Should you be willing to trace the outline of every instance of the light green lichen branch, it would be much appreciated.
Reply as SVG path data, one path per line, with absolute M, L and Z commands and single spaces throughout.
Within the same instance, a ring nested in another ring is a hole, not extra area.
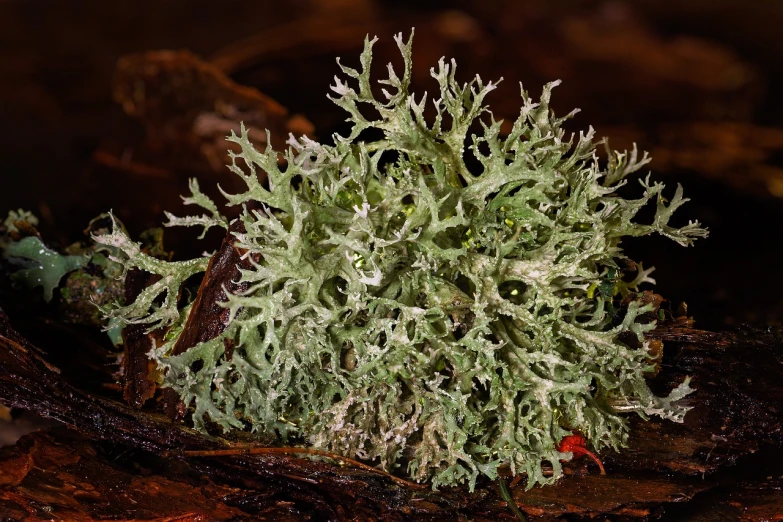
M 122 228 L 111 213 L 113 229 L 110 233 L 91 236 L 96 243 L 116 249 L 122 255 L 109 255 L 110 260 L 120 264 L 123 268 L 123 278 L 129 269 L 138 269 L 160 277 L 155 281 L 143 289 L 134 302 L 123 306 L 118 303 L 101 309 L 109 322 L 107 329 L 123 324 L 150 324 L 148 331 L 170 326 L 181 317 L 177 307 L 180 287 L 190 277 L 206 270 L 209 258 L 202 258 L 185 261 L 169 262 L 149 256 L 143 252 L 140 244 L 133 241 Z
M 677 402 L 692 391 L 686 381 L 665 398 L 655 396 L 643 377 L 652 368 L 644 335 L 655 326 L 651 305 L 643 305 L 638 286 L 654 282 L 640 263 L 631 271 L 620 246 L 623 237 L 659 233 L 685 246 L 707 233 L 696 221 L 680 228 L 668 224 L 673 212 L 686 202 L 679 187 L 667 203 L 663 184 L 642 180 L 639 199 L 625 199 L 616 192 L 650 160 L 644 154 L 609 151 L 607 163 L 598 159 L 593 129 L 570 136 L 549 106 L 554 82 L 535 101 L 522 89 L 522 109 L 505 137 L 484 99 L 497 86 L 477 78 L 460 85 L 454 62 L 440 60 L 430 73 L 438 85 L 432 120 L 427 117 L 427 96 L 411 94 L 411 38 L 394 37 L 404 62 L 401 73 L 389 64 L 378 99 L 369 75 L 374 39 L 367 38 L 358 69 L 339 64 L 347 79 L 335 78 L 331 99 L 346 111 L 353 127 L 346 136 L 334 135 L 333 145 L 291 136 L 287 151 L 255 150 L 245 129 L 228 137 L 241 151 L 231 154 L 230 170 L 244 182 L 246 191 L 224 196 L 243 211 L 233 240 L 247 262 L 239 272 L 245 291 L 226 295 L 229 323 L 221 335 L 175 356 L 170 353 L 188 313 L 176 307 L 177 289 L 187 277 L 204 269 L 207 260 L 171 263 L 147 257 L 120 230 L 95 239 L 122 249 L 124 264 L 162 277 L 131 304 L 107 312 L 116 320 L 171 326 L 165 343 L 153 355 L 165 373 L 164 384 L 178 391 L 200 429 L 213 422 L 227 430 L 247 427 L 266 436 L 299 437 L 314 447 L 362 459 L 437 486 L 467 482 L 473 488 L 479 476 L 495 477 L 501 464 L 528 476 L 528 487 L 557 481 L 565 454 L 556 450 L 563 437 L 578 430 L 596 447 L 622 448 L 628 438 L 626 411 L 681 421 L 688 408 Z M 227 225 L 212 202 L 202 198 L 194 182 L 190 200 L 210 212 L 189 222 L 170 217 L 172 224 Z M 656 206 L 652 223 L 640 222 L 636 216 L 648 203 Z

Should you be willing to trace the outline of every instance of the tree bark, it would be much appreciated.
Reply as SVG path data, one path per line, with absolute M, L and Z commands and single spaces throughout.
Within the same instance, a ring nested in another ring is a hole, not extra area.
M 61 421 L 68 427 L 30 434 L 0 454 L 0 516 L 14 520 L 54 517 L 71 520 L 97 520 L 111 518 L 166 520 L 249 520 L 263 517 L 276 520 L 515 520 L 496 484 L 484 479 L 472 494 L 466 488 L 420 489 L 399 484 L 380 473 L 287 454 L 189 457 L 182 451 L 227 449 L 238 445 L 196 432 L 159 414 L 140 411 L 104 397 L 79 390 L 62 379 L 57 368 L 46 362 L 40 351 L 12 328 L 6 315 L 0 311 L 0 402 Z M 781 330 L 747 330 L 721 334 L 684 329 L 657 330 L 652 335 L 666 339 L 667 353 L 653 387 L 668 387 L 690 375 L 697 390 L 688 400 L 693 408 L 682 423 L 631 420 L 633 429 L 628 448 L 617 454 L 602 454 L 609 474 L 602 476 L 584 459 L 565 464 L 566 476 L 555 485 L 526 491 L 521 483 L 511 485 L 511 498 L 528 517 L 541 520 L 605 517 L 645 520 L 719 495 L 709 506 L 753 520 L 783 518 L 779 479 L 755 476 L 752 469 L 738 479 L 721 470 L 771 445 L 779 449 L 783 403 Z

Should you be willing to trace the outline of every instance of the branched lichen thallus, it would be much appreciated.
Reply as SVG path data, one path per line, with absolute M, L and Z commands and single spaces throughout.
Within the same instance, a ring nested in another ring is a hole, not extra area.
M 644 376 L 651 368 L 644 334 L 655 326 L 636 288 L 653 282 L 640 263 L 636 274 L 623 274 L 628 263 L 619 245 L 624 237 L 659 233 L 684 246 L 707 234 L 696 221 L 679 228 L 668 224 L 672 213 L 686 201 L 679 186 L 666 202 L 663 185 L 647 177 L 631 181 L 648 160 L 646 155 L 610 151 L 608 164 L 597 159 L 593 130 L 569 136 L 548 105 L 556 82 L 546 85 L 538 102 L 522 90 L 522 109 L 506 135 L 485 105 L 485 98 L 496 86 L 477 77 L 463 85 L 456 80 L 456 63 L 441 59 L 431 71 L 437 86 L 434 99 L 411 93 L 411 38 L 394 37 L 404 62 L 401 73 L 390 64 L 378 98 L 369 79 L 374 39 L 366 41 L 358 70 L 338 63 L 344 79 L 336 76 L 331 100 L 347 112 L 352 131 L 328 144 L 293 136 L 286 151 L 256 150 L 244 129 L 228 138 L 237 148 L 229 169 L 247 185 L 244 193 L 224 194 L 229 204 L 243 209 L 232 240 L 249 264 L 240 270 L 244 292 L 226 295 L 229 323 L 220 335 L 176 355 L 171 352 L 191 308 L 176 297 L 183 281 L 207 267 L 206 258 L 172 263 L 146 257 L 121 229 L 95 239 L 125 252 L 117 261 L 161 276 L 132 303 L 105 310 L 111 320 L 167 329 L 166 341 L 151 354 L 162 371 L 163 385 L 175 389 L 190 408 L 195 426 L 203 430 L 207 422 L 229 429 L 248 429 L 361 460 L 436 486 L 468 482 L 471 489 L 480 475 L 495 477 L 501 464 L 526 477 L 528 486 L 551 483 L 561 476 L 561 461 L 574 455 L 558 450 L 564 438 L 580 432 L 594 449 L 623 447 L 627 437 L 629 411 L 681 421 L 687 409 L 676 402 L 691 391 L 686 380 L 664 398 L 651 393 Z M 206 214 L 169 218 L 169 225 L 228 226 L 229 222 L 193 181 L 186 203 L 204 207 Z M 617 189 L 629 182 L 641 185 L 637 200 L 620 197 Z M 655 209 L 651 223 L 636 222 L 638 210 L 651 203 Z M 434 108 L 434 118 L 424 117 L 427 104 Z M 467 155 L 478 168 L 466 167 Z

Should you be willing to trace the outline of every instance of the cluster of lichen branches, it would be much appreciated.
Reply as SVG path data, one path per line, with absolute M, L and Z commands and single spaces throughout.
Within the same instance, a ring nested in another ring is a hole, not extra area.
M 227 299 L 231 322 L 220 336 L 172 357 L 170 353 L 189 311 L 176 303 L 181 282 L 206 268 L 206 259 L 171 263 L 147 257 L 120 228 L 94 239 L 125 252 L 118 261 L 162 276 L 134 302 L 105 310 L 114 323 L 148 323 L 150 329 L 168 327 L 167 342 L 152 354 L 165 373 L 164 384 L 176 390 L 191 408 L 196 427 L 212 422 L 224 427 L 299 437 L 316 448 L 366 460 L 392 472 L 404 462 L 411 477 L 438 487 L 495 475 L 499 465 L 509 464 L 515 473 L 527 473 L 529 486 L 551 482 L 561 475 L 559 441 L 575 429 L 597 447 L 620 447 L 626 439 L 627 424 L 612 406 L 680 421 L 686 410 L 673 402 L 690 392 L 687 381 L 664 399 L 651 393 L 642 374 L 650 369 L 644 334 L 655 325 L 639 317 L 650 309 L 631 298 L 619 309 L 617 296 L 627 296 L 649 278 L 642 268 L 632 282 L 621 280 L 621 238 L 660 233 L 685 246 L 706 233 L 696 222 L 677 229 L 666 224 L 684 200 L 679 186 L 667 206 L 662 184 L 641 180 L 642 196 L 627 201 L 616 191 L 648 158 L 612 152 L 607 167 L 597 160 L 592 130 L 570 139 L 548 106 L 553 83 L 545 87 L 539 103 L 522 91 L 523 109 L 506 137 L 483 102 L 495 85 L 477 78 L 462 86 L 455 79 L 455 64 L 441 60 L 431 73 L 439 85 L 432 118 L 424 118 L 428 99 L 411 95 L 411 41 L 396 37 L 405 65 L 400 76 L 391 67 L 376 98 L 369 76 L 373 40 L 366 42 L 359 70 L 339 65 L 350 81 L 335 80 L 333 101 L 348 112 L 353 128 L 349 136 L 334 136 L 334 146 L 293 137 L 281 163 L 276 150 L 256 151 L 244 131 L 228 139 L 242 149 L 229 168 L 247 184 L 246 193 L 225 195 L 229 205 L 243 205 L 242 232 L 235 234 L 236 247 L 253 262 L 240 274 L 248 289 Z M 169 219 L 175 225 L 229 226 L 228 222 L 194 182 L 188 203 L 205 207 L 206 215 Z M 657 207 L 651 224 L 634 223 L 637 212 L 650 201 Z M 382 137 L 370 142 L 363 140 L 369 128 Z M 472 155 L 481 167 L 468 168 L 465 156 Z M 226 338 L 235 346 L 230 359 L 225 355 Z M 541 470 L 545 461 L 555 470 L 549 478 Z

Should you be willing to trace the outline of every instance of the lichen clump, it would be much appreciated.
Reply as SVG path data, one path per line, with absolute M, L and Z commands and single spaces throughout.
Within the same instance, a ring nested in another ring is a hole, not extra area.
M 366 41 L 359 70 L 339 65 L 350 81 L 335 80 L 333 101 L 348 112 L 353 128 L 348 136 L 334 135 L 334 146 L 292 137 L 280 163 L 278 150 L 256 151 L 244 131 L 227 139 L 241 148 L 229 168 L 247 184 L 246 193 L 225 195 L 229 205 L 242 205 L 241 232 L 234 233 L 235 245 L 252 263 L 240 273 L 247 290 L 227 298 L 230 320 L 223 334 L 175 356 L 169 355 L 190 309 L 177 299 L 182 281 L 207 268 L 207 258 L 172 263 L 147 256 L 120 228 L 95 239 L 124 251 L 118 261 L 163 276 L 134 302 L 105 311 L 114 323 L 148 323 L 151 328 L 168 328 L 167 341 L 151 354 L 165 371 L 164 384 L 179 392 L 199 429 L 213 422 L 227 430 L 247 428 L 367 461 L 436 486 L 468 482 L 472 488 L 479 474 L 495 477 L 499 465 L 509 464 L 514 473 L 527 473 L 528 485 L 551 483 L 561 475 L 560 461 L 573 455 L 556 451 L 561 439 L 577 430 L 596 448 L 623 446 L 628 426 L 620 411 L 682 420 L 686 410 L 674 402 L 691 391 L 686 381 L 664 399 L 651 393 L 643 374 L 651 369 L 644 334 L 656 324 L 645 315 L 651 308 L 635 297 L 638 285 L 651 281 L 646 270 L 621 278 L 626 262 L 619 245 L 623 237 L 659 233 L 685 246 L 707 233 L 695 222 L 678 229 L 667 224 L 672 213 L 686 201 L 679 186 L 667 205 L 661 184 L 642 179 L 639 199 L 623 199 L 616 192 L 649 159 L 612 151 L 607 166 L 596 157 L 592 130 L 570 139 L 549 107 L 552 82 L 536 103 L 522 90 L 523 109 L 506 137 L 483 101 L 496 85 L 476 79 L 462 86 L 455 80 L 455 64 L 441 60 L 431 72 L 439 87 L 432 118 L 425 118 L 426 96 L 411 95 L 411 39 L 395 38 L 405 63 L 401 76 L 390 66 L 377 99 L 369 78 L 373 40 Z M 205 207 L 206 215 L 170 218 L 170 224 L 229 227 L 229 222 L 193 181 L 187 203 Z M 650 224 L 633 221 L 648 201 L 656 207 Z M 555 471 L 550 477 L 541 470 L 545 462 Z

